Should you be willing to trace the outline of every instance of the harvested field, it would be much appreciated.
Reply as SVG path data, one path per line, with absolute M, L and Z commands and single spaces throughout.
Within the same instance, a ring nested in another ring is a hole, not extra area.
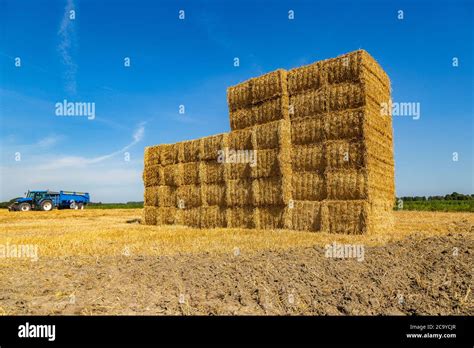
M 360 235 L 349 235 L 280 230 L 215 229 L 211 230 L 172 226 L 148 226 L 125 222 L 141 216 L 141 210 L 107 210 L 63 211 L 20 213 L 0 212 L 0 244 L 34 244 L 38 246 L 38 261 L 9 258 L 0 258 L 0 313 L 5 314 L 324 314 L 344 315 L 349 314 L 456 314 L 473 315 L 472 282 L 472 255 L 474 251 L 474 213 L 395 212 L 395 229 L 389 233 L 382 231 Z M 365 260 L 325 258 L 324 246 L 333 242 L 365 245 Z M 207 216 L 223 216 L 214 208 L 209 208 Z M 269 222 L 270 211 L 265 211 L 265 223 Z

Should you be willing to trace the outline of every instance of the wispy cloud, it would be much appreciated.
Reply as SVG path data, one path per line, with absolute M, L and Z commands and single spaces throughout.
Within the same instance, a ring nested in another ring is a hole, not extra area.
M 47 148 L 53 146 L 58 143 L 58 142 L 60 139 L 60 137 L 55 135 L 50 135 L 52 136 L 48 136 L 41 139 L 37 142 L 36 146 L 43 148 Z
M 66 89 L 70 94 L 75 94 L 77 89 L 76 75 L 77 71 L 77 66 L 74 61 L 72 55 L 72 51 L 74 44 L 75 35 L 73 22 L 70 18 L 70 11 L 75 10 L 74 0 L 67 0 L 67 2 L 58 33 L 60 40 L 58 47 L 58 51 L 60 55 L 61 60 L 65 67 L 64 77 L 66 84 Z
M 78 156 L 65 156 L 58 158 L 55 160 L 42 167 L 42 169 L 46 168 L 50 169 L 52 168 L 57 169 L 67 167 L 82 167 L 90 165 L 99 163 L 116 156 L 124 153 L 143 139 L 145 132 L 145 123 L 141 122 L 134 131 L 132 135 L 132 141 L 128 144 L 120 149 L 111 153 L 104 155 L 90 158 Z

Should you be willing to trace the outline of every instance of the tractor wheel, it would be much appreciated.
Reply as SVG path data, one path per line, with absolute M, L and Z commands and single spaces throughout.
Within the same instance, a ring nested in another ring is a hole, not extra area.
M 78 208 L 77 204 L 74 202 L 73 201 L 70 205 L 70 209 L 72 209 L 77 210 Z
M 78 205 L 78 209 L 83 210 L 85 207 L 83 203 L 78 203 L 77 207 Z
M 28 203 L 21 203 L 19 206 L 19 210 L 24 212 L 25 211 L 30 211 L 31 209 L 31 205 Z
M 46 200 L 41 203 L 41 210 L 46 211 L 51 211 L 53 208 L 53 204 L 51 200 Z

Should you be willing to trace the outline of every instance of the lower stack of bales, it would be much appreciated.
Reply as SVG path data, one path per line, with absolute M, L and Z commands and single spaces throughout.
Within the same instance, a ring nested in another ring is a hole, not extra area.
M 225 227 L 275 229 L 279 228 L 336 233 L 357 234 L 369 232 L 375 229 L 390 229 L 393 222 L 391 211 L 394 197 L 394 170 L 391 115 L 381 115 L 381 105 L 390 101 L 390 83 L 387 76 L 373 58 L 364 51 L 357 51 L 335 58 L 287 71 L 281 69 L 228 88 L 227 95 L 230 116 L 231 132 L 185 142 L 148 147 L 145 151 L 145 168 L 143 176 L 145 187 L 145 200 L 144 219 L 146 224 L 178 224 L 204 228 Z

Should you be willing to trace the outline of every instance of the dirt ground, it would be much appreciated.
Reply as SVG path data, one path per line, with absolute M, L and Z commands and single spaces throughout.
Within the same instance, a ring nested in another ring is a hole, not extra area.
M 220 254 L 212 252 L 178 252 L 168 255 L 125 253 L 118 255 L 47 255 L 34 262 L 29 260 L 3 259 L 0 271 L 0 314 L 86 314 L 103 315 L 107 314 L 154 315 L 239 315 L 246 314 L 269 315 L 303 314 L 314 315 L 382 315 L 474 314 L 472 291 L 474 262 L 474 229 L 471 218 L 453 213 L 451 222 L 446 222 L 445 232 L 430 236 L 422 231 L 416 232 L 420 225 L 403 219 L 410 215 L 398 215 L 398 226 L 411 223 L 418 227 L 403 238 L 380 245 L 365 244 L 363 259 L 327 257 L 325 246 L 316 242 L 311 246 L 299 245 L 282 249 L 238 249 Z M 13 232 L 4 226 L 2 233 L 13 238 Z M 452 222 L 457 228 L 448 229 Z M 237 238 L 232 235 L 234 245 Z

